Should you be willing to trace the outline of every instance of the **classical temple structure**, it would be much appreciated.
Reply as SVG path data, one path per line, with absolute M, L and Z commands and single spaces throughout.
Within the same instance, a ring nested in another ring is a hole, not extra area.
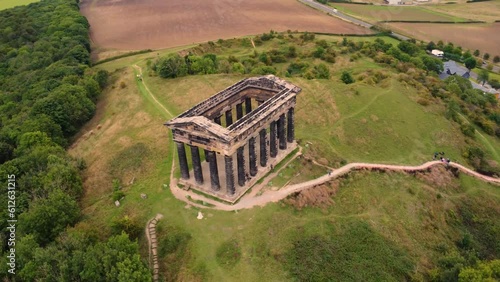
M 217 197 L 229 202 L 234 202 L 246 192 L 257 180 L 263 176 L 296 147 L 296 143 L 294 139 L 294 111 L 296 103 L 296 95 L 302 90 L 296 86 L 272 75 L 259 77 L 247 78 L 208 98 L 165 124 L 172 130 L 173 138 L 177 147 L 181 176 L 179 183 L 183 185 Z M 186 145 L 190 148 L 190 163 L 188 159 Z M 192 165 L 192 171 L 188 168 Z

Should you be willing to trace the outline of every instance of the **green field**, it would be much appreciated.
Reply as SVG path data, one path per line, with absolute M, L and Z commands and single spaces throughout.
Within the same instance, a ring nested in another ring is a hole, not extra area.
M 36 2 L 39 2 L 39 0 L 0 0 L 0 10 L 8 9 L 17 6 L 25 5 Z
M 461 220 L 449 221 L 467 204 L 488 207 L 494 218 L 499 218 L 499 190 L 495 187 L 465 176 L 450 178 L 448 172 L 436 172 L 439 179 L 449 179 L 444 183 L 403 174 L 358 172 L 327 187 L 338 191 L 332 198 L 334 204 L 320 208 L 309 207 L 298 211 L 287 200 L 260 208 L 227 212 L 203 209 L 204 220 L 195 219 L 199 210 L 174 198 L 168 187 L 173 154 L 170 132 L 161 124 L 200 101 L 247 76 L 226 74 L 189 76 L 173 79 L 161 79 L 149 71 L 147 60 L 158 56 L 155 52 L 109 62 L 96 67 L 112 71 L 111 84 L 100 99 L 96 116 L 82 131 L 69 153 L 85 160 L 88 168 L 85 173 L 86 192 L 82 202 L 84 220 L 75 228 L 90 228 L 103 238 L 112 233 L 110 223 L 127 216 L 141 228 L 157 213 L 165 215 L 158 227 L 162 276 L 168 281 L 290 281 L 293 277 L 302 282 L 301 274 L 317 278 L 334 277 L 340 281 L 348 281 L 424 279 L 429 271 L 435 267 L 443 252 L 459 252 L 455 244 L 468 229 Z M 417 90 L 397 80 L 397 75 L 366 58 L 350 61 L 347 55 L 339 55 L 331 70 L 331 79 L 324 80 L 293 77 L 286 78 L 303 89 L 297 98 L 296 119 L 296 137 L 303 146 L 304 154 L 318 160 L 325 159 L 329 166 L 338 166 L 342 160 L 410 164 L 419 164 L 430 159 L 434 151 L 441 150 L 454 159 L 464 164 L 461 154 L 465 141 L 456 125 L 443 117 L 444 107 L 438 104 L 425 107 L 417 103 Z M 297 160 L 273 181 L 278 186 L 291 180 L 304 181 L 326 172 L 324 167 L 301 165 Z M 340 73 L 347 68 L 356 79 L 369 69 L 385 73 L 388 77 L 377 83 L 364 80 L 347 86 L 339 81 Z M 120 207 L 114 207 L 112 197 L 112 179 L 119 179 L 124 186 L 125 197 Z M 235 47 L 228 50 L 214 50 L 225 55 L 246 56 L 253 53 L 252 47 Z M 257 51 L 281 47 L 279 39 L 258 46 Z M 136 78 L 135 63 L 143 69 L 143 83 Z M 170 114 L 153 100 L 144 85 L 154 94 Z M 143 256 L 147 257 L 146 240 L 140 235 Z M 305 44 L 301 50 L 306 52 L 315 46 Z M 298 170 L 305 174 L 294 180 Z M 148 199 L 141 199 L 140 193 L 147 193 Z M 280 72 L 286 66 L 278 65 Z
M 447 12 L 430 10 L 425 7 L 417 6 L 412 6 L 406 7 L 396 6 L 364 5 L 340 3 L 329 4 L 342 12 L 367 21 L 371 23 L 375 23 L 383 21 L 428 21 L 451 22 L 467 22 L 466 18 L 448 15 Z

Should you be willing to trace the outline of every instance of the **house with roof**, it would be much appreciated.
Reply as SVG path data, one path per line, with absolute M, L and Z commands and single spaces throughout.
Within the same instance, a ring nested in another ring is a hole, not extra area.
M 444 71 L 439 75 L 439 78 L 443 80 L 452 75 L 458 75 L 465 78 L 469 79 L 470 77 L 470 72 L 467 68 L 460 65 L 455 62 L 455 61 L 450 60 L 446 62 L 444 62 L 443 67 Z
M 471 75 L 471 71 L 465 67 L 458 64 L 454 61 L 450 60 L 448 61 L 443 63 L 444 69 L 443 67 L 444 71 L 439 75 L 439 78 L 443 80 L 452 75 L 458 75 L 467 79 L 469 79 Z M 473 88 L 476 89 L 480 90 L 484 93 L 486 93 L 493 94 L 499 96 L 498 91 L 493 88 L 487 87 L 483 85 L 477 83 L 473 81 L 470 81 Z

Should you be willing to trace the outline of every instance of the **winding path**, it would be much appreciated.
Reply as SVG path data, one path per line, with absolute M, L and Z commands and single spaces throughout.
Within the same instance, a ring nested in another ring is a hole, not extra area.
M 220 202 L 205 198 L 197 194 L 177 188 L 176 185 L 171 185 L 171 191 L 177 199 L 190 203 L 187 199 L 188 194 L 192 199 L 201 200 L 214 205 L 214 209 L 229 211 L 244 209 L 249 209 L 258 206 L 262 206 L 272 202 L 277 202 L 287 197 L 288 195 L 318 186 L 352 171 L 368 169 L 369 170 L 384 170 L 404 172 L 409 172 L 424 171 L 433 166 L 442 165 L 447 165 L 439 161 L 431 161 L 418 166 L 389 165 L 383 164 L 361 163 L 351 163 L 334 170 L 330 173 L 313 180 L 297 184 L 286 186 L 279 190 L 275 191 L 265 191 L 262 195 L 253 197 L 246 195 L 241 198 L 240 201 L 233 205 L 228 205 Z M 500 179 L 487 176 L 480 174 L 457 163 L 451 162 L 449 166 L 459 169 L 461 172 L 493 184 L 500 185 Z M 207 208 L 206 206 L 196 205 L 197 206 Z

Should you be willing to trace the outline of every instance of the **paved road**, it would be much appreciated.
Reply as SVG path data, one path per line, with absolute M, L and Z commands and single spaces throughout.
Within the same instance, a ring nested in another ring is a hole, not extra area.
M 326 5 L 316 2 L 313 0 L 297 0 L 300 2 L 304 4 L 324 12 L 332 15 L 341 19 L 355 24 L 366 28 L 370 29 L 373 25 L 369 23 L 350 16 L 332 8 Z M 409 40 L 410 38 L 398 33 L 391 32 L 393 36 L 401 40 Z

